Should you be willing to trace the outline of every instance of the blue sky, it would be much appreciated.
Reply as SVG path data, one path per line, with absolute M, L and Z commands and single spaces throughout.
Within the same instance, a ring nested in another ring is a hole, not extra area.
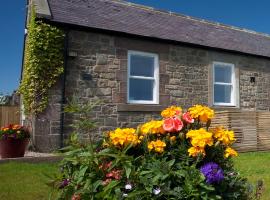
M 0 11 L 0 22 L 1 26 L 0 31 L 0 93 L 10 93 L 18 87 L 20 76 L 20 72 L 22 56 L 23 42 L 24 32 L 25 10 L 25 4 L 24 0 L 10 0 L 1 2 Z
M 262 0 L 258 1 L 254 0 L 128 0 L 132 2 L 146 5 L 165 10 L 168 10 L 200 18 L 249 29 L 270 34 L 270 27 L 269 23 L 270 17 L 270 11 L 269 13 L 270 4 L 270 0 Z M 0 33 L 0 93 L 10 93 L 18 87 L 20 76 L 24 32 L 25 10 L 25 0 L 11 0 L 1 2 L 0 11 L 0 22 L 1 26 Z

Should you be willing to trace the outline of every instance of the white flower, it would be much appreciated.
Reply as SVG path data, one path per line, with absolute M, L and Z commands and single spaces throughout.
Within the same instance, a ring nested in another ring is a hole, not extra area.
M 126 184 L 125 187 L 126 190 L 131 190 L 132 189 L 132 185 L 130 184 Z
M 158 189 L 154 189 L 153 192 L 156 196 L 157 195 L 161 192 L 160 188 L 156 188 Z
M 235 172 L 231 172 L 227 175 L 232 176 L 236 175 L 233 173 Z
M 123 197 L 127 197 L 128 195 L 129 194 L 123 193 Z

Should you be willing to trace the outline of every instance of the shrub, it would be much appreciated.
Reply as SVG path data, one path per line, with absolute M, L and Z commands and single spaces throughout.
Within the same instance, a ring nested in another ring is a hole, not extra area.
M 144 200 L 151 199 L 203 199 L 207 200 L 216 199 L 244 200 L 251 198 L 249 188 L 246 179 L 241 177 L 234 168 L 231 158 L 233 156 L 237 156 L 237 152 L 230 147 L 235 140 L 234 133 L 221 127 L 210 128 L 212 118 L 214 117 L 214 111 L 207 107 L 199 105 L 195 105 L 183 113 L 182 109 L 176 106 L 172 106 L 161 112 L 162 120 L 153 120 L 139 126 L 135 129 L 131 128 L 121 128 L 105 133 L 102 142 L 81 145 L 78 141 L 76 135 L 72 136 L 70 146 L 66 148 L 65 157 L 61 164 L 62 171 L 58 178 L 54 181 L 54 187 L 59 190 L 59 199 L 140 199 Z

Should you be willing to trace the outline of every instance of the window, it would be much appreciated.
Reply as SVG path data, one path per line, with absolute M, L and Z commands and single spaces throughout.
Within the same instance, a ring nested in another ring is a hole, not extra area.
M 128 103 L 151 104 L 158 104 L 159 98 L 159 74 L 158 59 L 158 55 L 156 54 L 142 52 L 134 51 L 128 51 L 128 84 L 127 91 L 128 89 L 127 95 Z
M 236 104 L 236 94 L 235 89 L 236 91 L 235 82 L 235 71 L 234 66 L 233 64 L 217 62 L 214 62 L 213 65 L 213 101 L 214 105 L 231 106 L 235 106 Z

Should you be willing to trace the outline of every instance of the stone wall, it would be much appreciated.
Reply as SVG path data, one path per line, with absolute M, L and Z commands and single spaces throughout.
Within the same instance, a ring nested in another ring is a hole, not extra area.
M 69 99 L 74 95 L 79 98 L 81 102 L 92 101 L 99 99 L 103 101 L 102 105 L 96 106 L 92 115 L 94 120 L 97 121 L 98 128 L 95 133 L 97 136 L 101 136 L 104 131 L 111 130 L 117 127 L 122 127 L 126 126 L 135 127 L 139 124 L 149 120 L 158 118 L 161 110 L 168 105 L 175 104 L 179 105 L 185 108 L 197 104 L 207 104 L 212 106 L 212 82 L 211 77 L 212 62 L 214 61 L 234 63 L 237 70 L 237 81 L 239 89 L 239 102 L 236 109 L 255 110 L 270 110 L 270 59 L 266 59 L 257 57 L 238 54 L 228 53 L 184 45 L 172 44 L 121 36 L 115 36 L 98 33 L 78 31 L 72 30 L 69 35 L 69 39 L 68 50 L 70 55 L 67 61 L 66 92 L 65 96 Z M 127 50 L 134 50 L 155 53 L 159 54 L 160 88 L 159 86 L 160 100 L 160 105 L 134 105 L 126 104 L 127 98 Z M 52 128 L 58 126 L 59 123 L 58 119 L 52 119 L 47 125 L 50 126 L 50 134 L 56 136 L 60 130 Z M 65 128 L 64 130 L 66 137 L 70 131 L 69 124 L 77 117 L 65 114 Z M 255 77 L 255 83 L 250 83 L 250 77 Z M 52 104 L 55 105 L 54 101 L 59 101 L 52 98 Z
M 59 149 L 61 143 L 60 139 L 60 128 L 61 118 L 62 84 L 62 79 L 60 78 L 58 82 L 55 85 L 50 91 L 49 96 L 49 104 L 44 112 L 43 112 L 39 114 L 35 117 L 33 117 L 31 121 L 28 121 L 33 129 L 32 131 L 33 147 L 34 150 L 44 152 L 48 152 L 57 149 Z

